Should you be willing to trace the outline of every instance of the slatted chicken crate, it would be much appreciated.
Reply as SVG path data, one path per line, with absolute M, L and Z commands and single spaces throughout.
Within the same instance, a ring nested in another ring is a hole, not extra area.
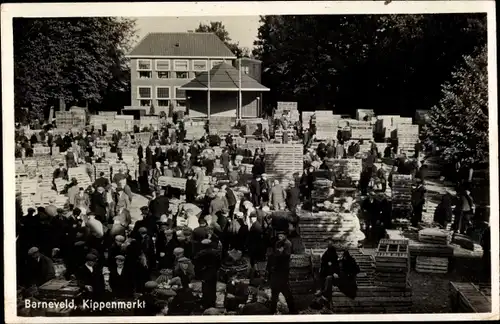
M 209 130 L 211 135 L 225 135 L 233 129 L 236 123 L 236 117 L 211 117 L 209 121 Z
M 420 242 L 427 243 L 442 245 L 447 245 L 451 243 L 452 237 L 452 232 L 450 231 L 440 229 L 436 228 L 426 228 L 428 229 L 423 229 L 418 232 L 418 239 Z
M 92 185 L 91 179 L 90 178 L 87 172 L 87 168 L 84 166 L 79 166 L 81 167 L 69 168 L 68 171 L 68 175 L 69 179 L 75 178 L 77 181 L 79 186 L 85 188 L 91 185 Z
M 392 181 L 392 209 L 394 214 L 398 216 L 407 217 L 411 213 L 412 209 L 411 205 L 412 183 L 412 175 L 404 175 L 394 174 Z
M 295 173 L 301 173 L 303 169 L 303 146 L 299 144 L 265 144 L 265 161 L 266 173 L 277 175 L 292 175 Z
M 336 244 L 340 247 L 344 247 L 350 244 L 356 247 L 359 240 L 359 234 L 357 229 L 359 226 L 359 221 L 355 215 L 346 213 L 321 212 L 301 215 L 301 221 L 299 226 L 301 234 L 302 240 L 306 248 L 313 249 L 317 249 L 326 248 L 327 244 L 327 239 L 333 239 Z
M 417 256 L 416 259 L 416 271 L 420 273 L 446 274 L 448 271 L 448 262 L 449 262 L 448 258 Z
M 397 288 L 374 286 L 359 286 L 356 294 L 357 296 L 354 300 L 347 297 L 335 287 L 332 298 L 332 311 L 337 314 L 382 314 L 405 313 L 411 313 L 413 309 L 413 305 L 411 288 L 406 288 L 404 291 Z
M 183 178 L 178 178 L 165 176 L 161 176 L 158 180 L 158 184 L 161 186 L 165 186 L 169 185 L 173 188 L 182 189 L 180 190 L 185 190 L 187 180 Z
M 408 240 L 394 240 L 382 239 L 379 243 L 375 257 L 376 272 L 375 279 L 375 283 L 381 286 L 385 286 L 399 288 L 404 288 L 407 286 L 408 278 L 407 276 L 410 269 L 410 261 Z
M 466 313 L 488 313 L 492 311 L 491 294 L 489 295 L 483 291 L 476 285 L 472 283 L 458 282 L 450 282 L 450 299 L 453 312 Z

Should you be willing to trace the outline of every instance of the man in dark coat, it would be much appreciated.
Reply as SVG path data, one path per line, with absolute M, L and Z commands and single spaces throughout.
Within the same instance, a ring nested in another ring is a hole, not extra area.
M 297 314 L 295 307 L 294 299 L 289 286 L 289 273 L 290 259 L 292 246 L 290 241 L 286 237 L 285 232 L 278 232 L 278 240 L 274 246 L 273 251 L 268 262 L 269 266 L 271 293 L 271 302 L 270 309 L 272 314 L 276 313 L 279 296 L 280 292 L 284 295 L 289 310 L 289 314 Z
M 216 306 L 216 290 L 218 269 L 220 268 L 221 262 L 219 253 L 211 247 L 211 242 L 208 238 L 202 241 L 203 249 L 196 255 L 194 261 L 196 276 L 202 280 L 202 302 L 204 309 L 207 309 Z
M 321 284 L 319 293 L 323 296 L 328 300 L 331 300 L 332 294 L 332 289 L 334 284 L 340 273 L 340 268 L 336 249 L 333 244 L 334 243 L 332 239 L 328 239 L 328 248 L 324 253 L 321 258 L 320 279 Z
M 175 291 L 176 293 L 169 305 L 168 311 L 168 315 L 174 315 L 183 316 L 191 315 L 195 309 L 197 305 L 198 299 L 194 295 L 191 289 L 187 286 L 177 277 L 176 277 L 171 280 L 170 284 L 180 287 Z
M 195 203 L 197 194 L 197 184 L 193 174 L 189 172 L 188 177 L 188 178 L 186 182 L 185 195 L 186 193 L 186 203 Z
M 91 199 L 90 210 L 96 215 L 96 219 L 98 220 L 106 226 L 107 222 L 106 216 L 107 208 L 107 204 L 105 200 L 104 192 L 104 188 L 102 187 L 98 187 L 96 191 L 91 195 Z
M 240 314 L 243 315 L 273 315 L 273 314 L 267 305 L 269 299 L 265 292 L 261 291 L 257 293 L 257 300 L 254 302 L 246 304 L 242 309 Z
M 374 191 L 370 191 L 367 198 L 362 202 L 362 209 L 366 216 L 367 224 L 366 222 L 367 228 L 367 234 L 371 233 L 376 227 L 378 221 L 380 221 L 381 215 L 381 211 L 379 203 L 376 199 Z
M 66 168 L 65 168 L 63 163 L 60 163 L 59 166 L 59 168 L 54 171 L 53 175 L 53 179 L 56 179 L 61 178 L 67 180 L 68 180 L 68 172 Z
M 411 200 L 413 211 L 412 219 L 411 220 L 412 226 L 417 227 L 418 223 L 422 221 L 422 214 L 425 203 L 425 196 L 426 190 L 421 179 L 416 178 L 416 183 L 417 181 L 417 187 L 413 190 Z
M 85 295 L 89 298 L 96 300 L 100 300 L 103 296 L 105 290 L 105 286 L 104 277 L 101 270 L 97 265 L 97 256 L 93 254 L 88 254 L 86 257 L 86 262 L 80 269 L 77 274 L 76 277 L 81 288 L 85 290 Z
M 258 206 L 260 205 L 261 195 L 261 191 L 260 182 L 261 178 L 260 175 L 257 175 L 251 182 L 250 186 L 250 190 L 252 197 L 252 204 L 257 207 Z
M 30 258 L 27 265 L 26 269 L 27 281 L 30 286 L 35 285 L 38 287 L 42 285 L 48 281 L 55 278 L 55 272 L 53 263 L 51 259 L 41 253 L 37 247 L 33 247 L 27 252 Z
M 154 220 L 159 220 L 162 215 L 168 215 L 169 211 L 169 200 L 164 190 L 160 190 L 155 198 L 150 202 L 149 207 L 150 212 Z
M 122 255 L 116 255 L 115 258 L 115 263 L 109 267 L 110 272 L 109 275 L 109 283 L 114 297 L 123 298 L 127 298 L 132 297 L 135 289 L 134 284 L 135 281 L 133 280 L 134 276 L 133 269 L 131 266 L 125 265 L 125 257 Z
M 293 186 L 287 193 L 286 204 L 288 210 L 292 211 L 292 212 L 296 210 L 296 208 L 300 203 L 300 190 L 297 186 Z
M 233 187 L 238 183 L 235 182 L 231 182 L 228 187 L 225 188 L 226 195 L 225 196 L 227 200 L 228 204 L 228 216 L 231 221 L 234 217 L 234 214 L 237 202 L 237 201 L 236 197 L 232 188 Z
M 137 308 L 134 315 L 139 316 L 155 316 L 161 312 L 164 307 L 157 299 L 153 294 L 154 290 L 158 287 L 158 283 L 154 281 L 149 281 L 144 284 L 144 289 L 143 287 L 144 292 L 140 298 L 139 297 L 139 302 L 146 304 L 141 308 Z
M 140 245 L 141 251 L 144 255 L 146 259 L 146 266 L 149 272 L 150 271 L 156 268 L 156 264 L 157 262 L 155 252 L 154 242 L 152 238 L 152 234 L 149 233 L 146 227 L 139 228 L 139 233 L 140 237 L 137 240 Z
M 148 179 L 149 169 L 150 169 L 143 158 L 141 158 L 139 163 L 138 170 L 139 173 L 138 178 L 140 192 L 144 195 L 149 194 L 149 186 Z
M 100 177 L 95 180 L 93 185 L 96 189 L 99 187 L 107 188 L 110 183 L 109 181 L 105 176 L 104 172 L 100 172 Z

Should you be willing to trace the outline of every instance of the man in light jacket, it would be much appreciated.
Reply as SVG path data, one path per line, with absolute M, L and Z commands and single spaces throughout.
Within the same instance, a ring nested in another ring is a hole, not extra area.
M 279 182 L 279 180 L 274 180 L 274 185 L 271 189 L 270 194 L 270 202 L 274 209 L 280 210 L 284 210 L 285 208 L 286 192 L 282 186 Z

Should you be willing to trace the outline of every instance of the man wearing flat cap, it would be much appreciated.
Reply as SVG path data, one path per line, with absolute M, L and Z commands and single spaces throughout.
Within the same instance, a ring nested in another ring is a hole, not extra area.
M 88 253 L 85 258 L 85 264 L 81 267 L 76 276 L 79 286 L 84 290 L 84 294 L 89 298 L 96 300 L 100 300 L 102 298 L 105 291 L 105 286 L 104 277 L 101 269 L 97 265 L 97 256 L 91 253 Z
M 257 294 L 257 300 L 254 302 L 249 303 L 245 305 L 242 309 L 240 313 L 242 315 L 273 315 L 273 314 L 267 305 L 269 298 L 267 294 L 263 291 L 259 291 Z
M 160 269 L 173 269 L 175 260 L 174 254 L 174 250 L 179 245 L 174 232 L 170 229 L 166 229 L 159 232 L 155 243 L 156 245 L 156 256 L 158 261 L 158 265 Z
M 149 207 L 151 214 L 155 220 L 155 221 L 159 219 L 164 214 L 168 215 L 169 211 L 170 203 L 165 190 L 160 190 L 159 194 L 157 194 L 155 198 L 150 202 Z
M 171 282 L 171 286 L 178 286 L 175 290 L 176 294 L 173 298 L 169 305 L 168 315 L 177 315 L 182 316 L 191 315 L 197 306 L 198 299 L 194 295 L 192 291 L 189 286 L 184 283 L 180 277 L 174 277 Z
M 30 286 L 33 285 L 40 286 L 50 280 L 55 278 L 55 272 L 53 263 L 51 259 L 44 255 L 39 251 L 38 247 L 33 247 L 29 249 L 28 254 L 29 257 L 25 271 L 27 277 L 27 281 Z
M 271 297 L 271 303 L 270 307 L 273 314 L 276 313 L 279 296 L 281 292 L 284 296 L 289 310 L 289 314 L 297 314 L 293 296 L 290 290 L 289 281 L 289 269 L 292 246 L 291 242 L 287 238 L 285 231 L 281 231 L 277 232 L 278 238 L 271 255 L 269 256 L 268 265 L 270 275 Z
M 125 264 L 125 256 L 119 254 L 114 257 L 114 264 L 110 265 L 109 282 L 112 293 L 114 297 L 123 298 L 132 297 L 135 289 L 134 284 L 134 277 L 133 268 Z
M 124 247 L 125 237 L 121 235 L 116 235 L 113 242 L 109 248 L 108 251 L 108 256 L 107 263 L 109 267 L 114 266 L 115 262 L 115 257 L 119 255 L 123 255 L 125 251 Z
M 178 257 L 176 267 L 173 273 L 174 276 L 180 278 L 184 287 L 188 287 L 191 282 L 195 277 L 195 271 L 194 266 L 191 262 L 191 260 L 183 256 L 179 258 Z
M 158 288 L 158 283 L 154 281 L 149 281 L 144 284 L 144 292 L 140 298 L 139 297 L 139 302 L 142 302 L 145 306 L 137 308 L 134 315 L 139 316 L 155 316 L 161 312 L 164 307 L 156 299 L 154 295 L 154 291 Z
M 216 290 L 218 270 L 220 268 L 221 262 L 220 256 L 218 252 L 212 248 L 210 239 L 205 239 L 201 241 L 202 246 L 202 250 L 196 254 L 194 262 L 196 277 L 202 280 L 202 302 L 204 309 L 216 306 Z

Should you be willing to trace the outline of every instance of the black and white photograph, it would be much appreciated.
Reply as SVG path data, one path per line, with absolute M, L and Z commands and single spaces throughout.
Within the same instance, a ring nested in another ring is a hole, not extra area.
M 499 281 L 498 126 L 495 1 L 371 1 L 299 2 L 2 4 L 2 103 L 4 190 L 5 322 L 14 323 L 86 321 L 217 322 L 248 320 L 282 321 L 391 320 L 499 319 Z

